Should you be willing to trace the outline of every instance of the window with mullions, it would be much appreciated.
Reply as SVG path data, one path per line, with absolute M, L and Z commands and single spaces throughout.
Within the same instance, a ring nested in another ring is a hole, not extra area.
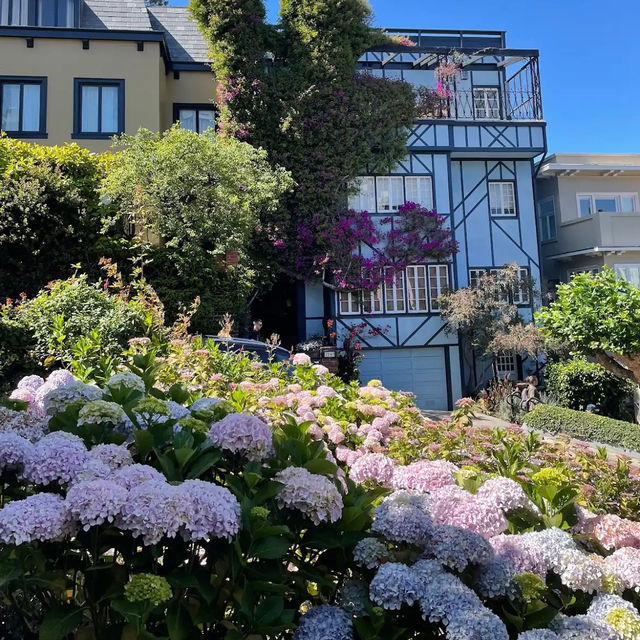
M 80 79 L 75 79 L 74 132 L 72 138 L 106 139 L 124 132 L 125 125 L 124 102 L 124 80 Z
M 495 359 L 496 369 L 498 376 L 503 377 L 513 377 L 517 376 L 517 360 L 515 352 L 498 355 Z
M 527 268 L 520 268 L 518 271 L 518 276 L 521 284 L 517 284 L 513 289 L 507 291 L 506 287 L 502 287 L 503 291 L 497 296 L 497 300 L 504 302 L 511 303 L 515 305 L 530 305 L 531 299 L 529 281 L 529 272 Z M 476 269 L 470 269 L 470 283 L 472 280 L 472 274 L 477 284 L 481 275 L 484 270 Z M 489 274 L 496 276 L 499 283 L 502 269 L 497 268 L 488 269 Z
M 386 311 L 389 313 L 397 313 L 405 311 L 405 294 L 404 273 L 388 266 L 385 270 L 385 281 L 384 285 L 385 291 L 385 299 Z
M 46 78 L 5 76 L 0 76 L 0 129 L 12 137 L 21 138 L 39 138 L 46 137 L 46 105 L 47 83 Z
M 78 14 L 78 0 L 0 0 L 0 25 L 7 26 L 40 26 L 63 27 L 76 27 Z
M 497 217 L 513 217 L 517 213 L 516 209 L 515 186 L 514 182 L 504 181 L 491 181 L 488 183 L 489 195 L 489 206 L 491 215 Z
M 449 290 L 449 270 L 447 265 L 428 265 L 429 281 L 429 295 L 431 312 L 439 312 L 439 298 Z
M 500 98 L 498 88 L 473 88 L 474 116 L 477 119 L 500 119 Z
M 430 210 L 434 208 L 433 188 L 431 176 L 381 176 L 375 177 L 367 176 L 358 178 L 353 185 L 354 193 L 350 194 L 348 200 L 349 208 L 358 211 L 363 211 L 385 213 L 398 211 L 401 206 L 408 202 L 412 202 Z
M 174 122 L 179 122 L 181 127 L 199 134 L 203 133 L 208 129 L 215 128 L 216 124 L 216 109 L 210 104 L 205 103 L 196 105 L 178 104 L 174 104 Z

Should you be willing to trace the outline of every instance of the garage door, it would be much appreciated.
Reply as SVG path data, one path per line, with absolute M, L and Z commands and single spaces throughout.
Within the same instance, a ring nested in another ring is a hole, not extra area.
M 416 396 L 416 404 L 423 409 L 444 410 L 448 409 L 445 359 L 443 347 L 435 348 L 387 349 L 368 349 L 363 351 L 364 357 L 360 364 L 360 379 L 363 384 L 372 379 L 380 379 L 385 387 L 398 391 L 412 391 Z

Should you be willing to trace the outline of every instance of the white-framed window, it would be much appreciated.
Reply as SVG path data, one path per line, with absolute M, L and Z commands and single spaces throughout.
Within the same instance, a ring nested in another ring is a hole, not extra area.
M 475 269 L 471 268 L 473 269 L 469 269 L 469 287 L 473 288 L 478 286 L 482 278 L 486 273 L 486 269 Z
M 428 310 L 427 297 L 427 271 L 425 265 L 411 265 L 406 268 L 408 308 L 409 312 L 424 312 Z
M 614 269 L 617 276 L 638 287 L 640 287 L 640 264 L 615 264 Z
M 577 195 L 577 201 L 578 217 L 587 217 L 597 212 L 608 213 L 631 213 L 639 211 L 637 193 L 582 193 Z
M 366 314 L 379 314 L 383 313 L 383 286 L 381 282 L 376 289 L 363 291 L 362 294 L 362 302 L 363 312 Z
M 569 281 L 573 276 L 585 273 L 593 275 L 597 275 L 600 270 L 600 266 L 593 266 L 575 267 L 568 270 L 567 274 Z
M 520 284 L 516 284 L 513 291 L 511 292 L 513 304 L 518 305 L 523 305 L 530 304 L 529 273 L 527 268 L 520 268 L 518 271 L 518 275 L 520 280 Z
M 404 272 L 388 267 L 385 270 L 385 301 L 386 311 L 390 313 L 395 313 L 404 312 L 406 307 L 405 296 Z
M 518 270 L 518 275 L 521 282 L 522 286 L 516 284 L 514 288 L 509 290 L 505 289 L 496 296 L 496 300 L 504 302 L 510 302 L 516 305 L 526 305 L 530 304 L 531 298 L 529 283 L 529 270 L 523 267 Z M 474 286 L 472 280 L 477 284 L 485 271 L 484 269 L 469 269 L 470 286 Z M 497 277 L 499 283 L 500 282 L 502 269 L 498 268 L 490 268 L 488 273 Z
M 554 197 L 550 195 L 550 197 L 543 199 L 539 202 L 539 215 L 541 239 L 544 242 L 556 238 L 556 221 Z
M 500 98 L 498 88 L 481 87 L 481 88 L 473 88 L 474 119 L 500 119 Z
M 202 104 L 182 104 L 176 103 L 174 106 L 174 122 L 179 122 L 181 128 L 200 134 L 211 128 L 215 129 L 216 123 L 216 111 L 211 104 L 204 103 Z
M 517 215 L 516 214 L 515 183 L 510 181 L 491 181 L 488 183 L 489 193 L 489 202 L 490 212 L 492 216 L 500 216 L 509 217 Z
M 428 265 L 429 281 L 429 294 L 431 311 L 437 312 L 440 310 L 438 298 L 448 291 L 449 287 L 449 269 L 447 265 Z
M 397 211 L 405 203 L 404 194 L 404 181 L 402 176 L 381 176 L 376 178 L 377 200 L 377 212 L 388 212 Z
M 514 352 L 499 355 L 495 357 L 496 369 L 498 376 L 503 378 L 506 376 L 513 377 L 517 376 L 517 360 Z
M 359 291 L 339 291 L 339 307 L 341 315 L 356 315 L 361 313 L 361 296 Z
M 405 179 L 405 201 L 418 204 L 429 210 L 434 210 L 433 195 L 432 180 L 430 176 L 407 176 Z
M 358 192 L 348 197 L 348 206 L 351 210 L 372 212 L 376 211 L 375 178 L 371 177 L 359 177 L 352 186 L 358 189 Z

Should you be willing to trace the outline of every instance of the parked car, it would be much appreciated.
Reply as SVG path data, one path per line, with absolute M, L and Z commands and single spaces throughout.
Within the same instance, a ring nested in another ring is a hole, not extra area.
M 205 339 L 212 340 L 221 347 L 236 353 L 242 351 L 255 354 L 262 362 L 269 362 L 270 360 L 274 362 L 289 362 L 291 356 L 290 352 L 282 347 L 269 345 L 263 342 L 251 339 L 235 338 L 223 338 L 216 336 L 204 336 Z

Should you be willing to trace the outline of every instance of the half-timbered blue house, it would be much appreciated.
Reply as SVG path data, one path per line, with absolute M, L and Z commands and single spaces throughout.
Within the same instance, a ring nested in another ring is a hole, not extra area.
M 363 334 L 360 338 L 364 355 L 360 368 L 362 382 L 379 378 L 388 387 L 415 392 L 420 407 L 446 410 L 463 394 L 463 380 L 477 379 L 478 371 L 467 371 L 458 336 L 447 333 L 438 308 L 438 297 L 444 289 L 469 286 L 483 272 L 499 269 L 508 263 L 517 262 L 534 281 L 541 282 L 534 191 L 535 158 L 546 152 L 545 124 L 543 120 L 538 65 L 538 50 L 507 49 L 504 32 L 482 31 L 390 30 L 388 34 L 408 37 L 414 46 L 395 44 L 372 48 L 358 62 L 360 72 L 404 80 L 418 87 L 436 87 L 436 68 L 444 61 L 454 58 L 460 69 L 451 79 L 441 107 L 414 123 L 408 137 L 406 158 L 389 175 L 364 174 L 358 182 L 359 192 L 350 199 L 350 207 L 367 211 L 380 219 L 388 217 L 407 201 L 416 202 L 447 217 L 460 251 L 447 262 L 409 265 L 400 278 L 374 292 L 332 292 L 320 283 L 307 283 L 304 298 L 304 328 L 307 337 L 323 334 L 323 321 L 334 317 L 339 336 L 355 324 L 365 322 L 373 329 L 386 329 L 378 335 Z M 514 300 L 525 318 L 531 317 L 534 302 L 529 291 L 519 291 Z M 518 375 L 518 360 L 515 354 L 498 358 L 498 372 Z

